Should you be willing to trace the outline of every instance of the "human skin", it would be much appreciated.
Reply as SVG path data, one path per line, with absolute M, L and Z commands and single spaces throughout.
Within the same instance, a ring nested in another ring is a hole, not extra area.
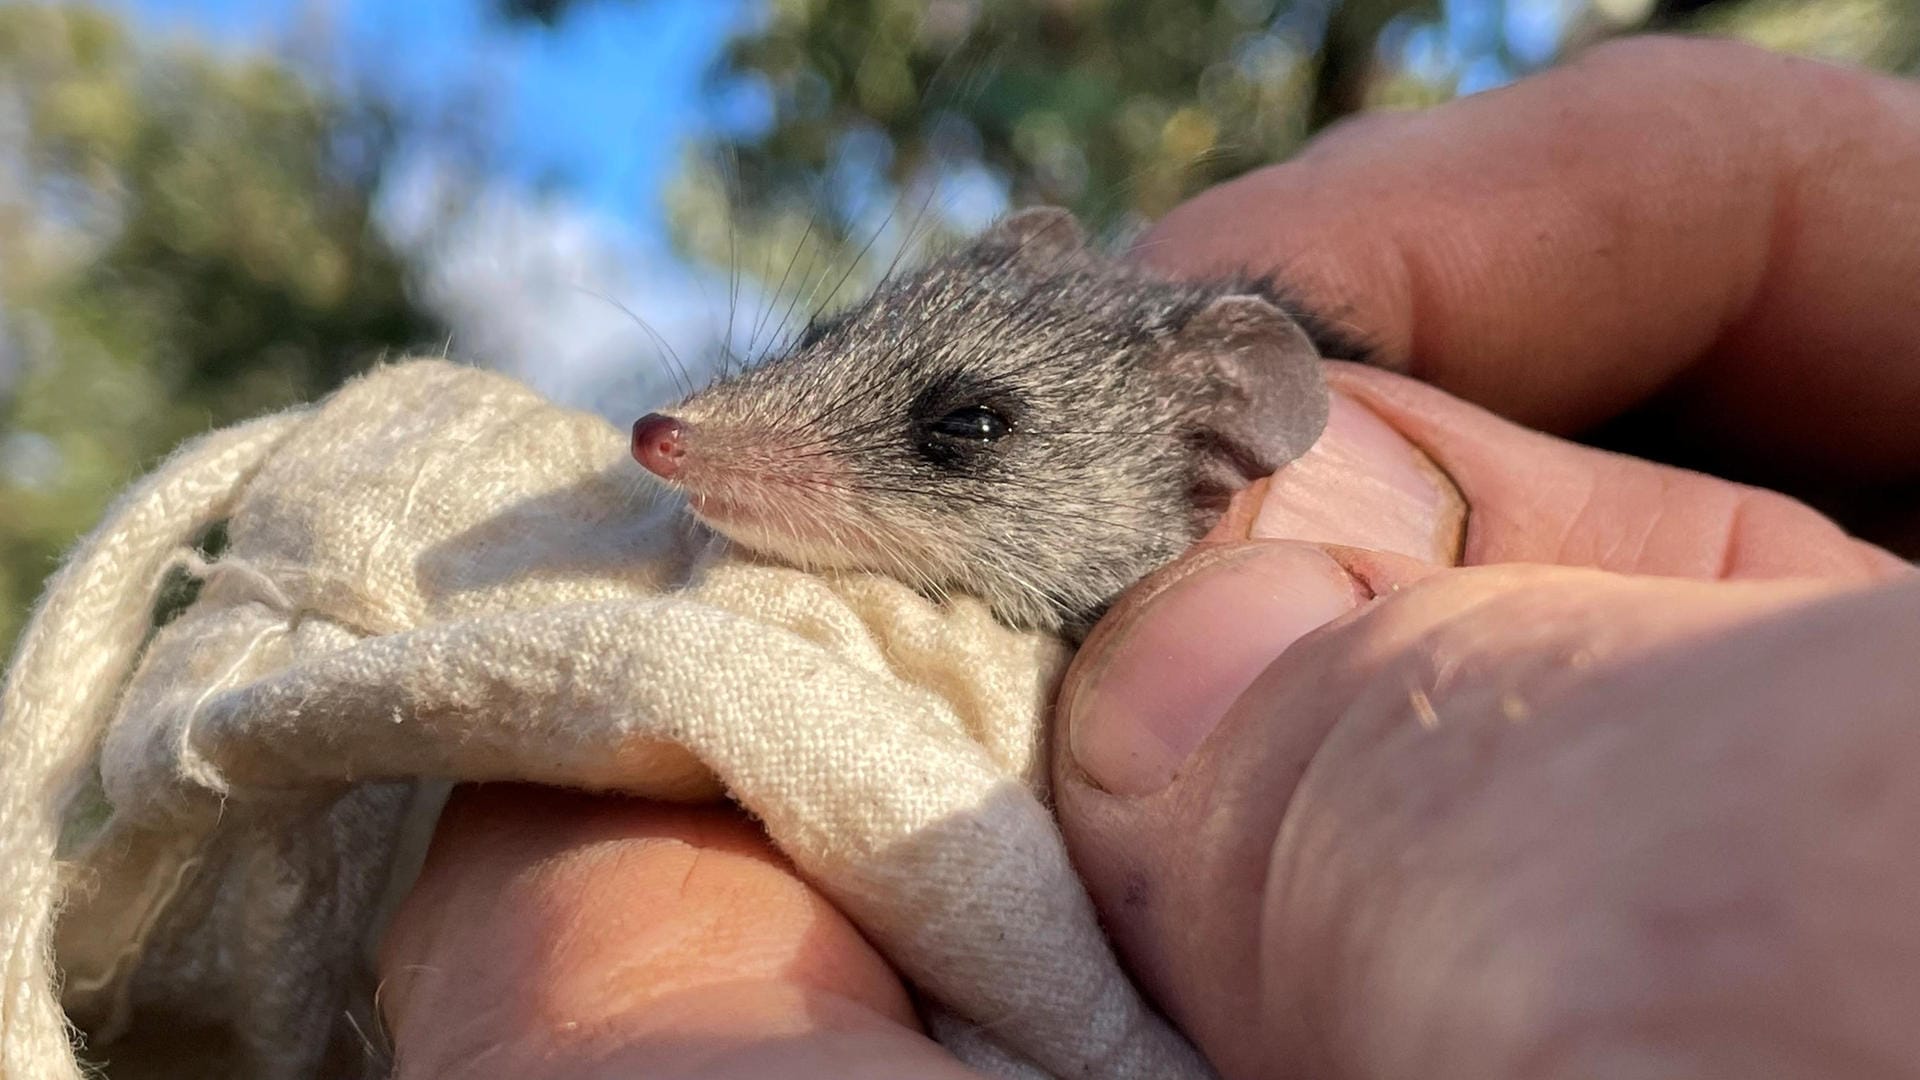
M 1251 495 L 1213 541 L 1129 594 L 1087 642 L 1063 688 L 1054 780 L 1063 830 L 1118 948 L 1145 988 L 1229 1077 L 1920 1076 L 1920 870 L 1909 841 L 1920 829 L 1920 579 L 1793 499 L 1554 439 L 1646 405 L 1685 442 L 1794 481 L 1887 496 L 1920 480 L 1920 303 L 1920 88 L 1721 44 L 1645 40 L 1612 47 L 1505 91 L 1340 128 L 1294 160 L 1207 193 L 1165 219 L 1139 255 L 1172 274 L 1236 265 L 1276 269 L 1430 387 L 1386 372 L 1338 367 L 1339 418 L 1322 445 Z M 383 1003 L 404 1077 L 970 1076 L 919 1031 L 899 980 L 860 935 L 732 813 L 491 786 L 455 794 L 425 872 L 383 946 Z

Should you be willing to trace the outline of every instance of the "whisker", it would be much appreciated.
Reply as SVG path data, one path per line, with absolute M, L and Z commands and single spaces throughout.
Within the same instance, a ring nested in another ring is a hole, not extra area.
M 656 346 L 664 351 L 663 362 L 670 357 L 672 363 L 668 367 L 669 373 L 687 394 L 693 393 L 693 381 L 690 370 L 672 346 L 656 328 L 626 305 L 615 298 L 580 283 L 569 283 L 569 287 L 607 303 L 624 314 L 652 339 Z

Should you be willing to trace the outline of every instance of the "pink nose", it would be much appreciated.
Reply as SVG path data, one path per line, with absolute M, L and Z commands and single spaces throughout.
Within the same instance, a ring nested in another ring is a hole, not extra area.
M 671 479 L 679 470 L 685 451 L 683 440 L 686 430 L 682 422 L 672 417 L 652 412 L 635 422 L 632 433 L 632 455 L 642 466 L 663 479 Z

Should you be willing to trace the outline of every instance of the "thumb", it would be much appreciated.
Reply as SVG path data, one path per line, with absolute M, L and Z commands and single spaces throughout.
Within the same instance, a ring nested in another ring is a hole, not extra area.
M 1067 731 L 1054 761 L 1054 795 L 1064 836 L 1109 932 L 1143 988 L 1226 1076 L 1411 1075 L 1433 1062 L 1445 1077 L 1538 1075 L 1526 1054 L 1582 1015 L 1579 993 L 1548 1000 L 1534 991 L 1600 965 L 1618 994 L 1598 1016 L 1613 1024 L 1637 1007 L 1630 990 L 1661 969 L 1660 935 L 1617 935 L 1621 906 L 1670 904 L 1686 918 L 1720 918 L 1693 895 L 1670 896 L 1640 843 L 1681 821 L 1688 842 L 1661 848 L 1668 865 L 1738 869 L 1702 859 L 1756 835 L 1745 826 L 1787 782 L 1771 770 L 1753 774 L 1738 800 L 1701 778 L 1747 739 L 1750 719 L 1774 701 L 1780 732 L 1820 739 L 1842 680 L 1828 671 L 1776 681 L 1766 675 L 1832 634 L 1837 617 L 1780 645 L 1776 616 L 1847 591 L 1848 584 L 1816 579 L 1708 582 L 1532 565 L 1437 570 L 1401 557 L 1282 541 L 1218 545 L 1183 560 L 1085 646 L 1063 691 Z M 1764 757 L 1791 776 L 1809 752 L 1793 745 Z M 1795 781 L 1817 803 L 1851 780 Z M 1776 814 L 1768 827 L 1824 839 Z M 1873 679 L 1853 678 L 1881 701 L 1895 700 Z M 1886 654 L 1852 643 L 1841 656 Z
M 1075 861 L 1142 988 L 1224 1069 L 1218 1032 L 1194 1010 L 1221 999 L 1247 997 L 1245 971 L 1225 972 L 1215 966 L 1222 948 L 1245 955 L 1243 927 L 1256 926 L 1268 853 L 1264 823 L 1279 819 L 1294 784 L 1338 720 L 1338 710 L 1289 707 L 1257 733 L 1261 745 L 1249 749 L 1230 718 L 1245 712 L 1249 699 L 1266 704 L 1276 660 L 1308 647 L 1374 608 L 1374 596 L 1440 569 L 1401 555 L 1280 540 L 1249 540 L 1204 544 L 1127 594 L 1082 647 L 1064 681 L 1059 712 L 1065 727 L 1053 758 L 1053 795 Z M 1215 782 L 1224 761 L 1247 749 L 1273 766 L 1267 784 L 1228 793 Z M 1218 982 L 1217 993 L 1194 995 L 1182 974 L 1197 966 Z M 1296 664 L 1288 689 L 1311 692 L 1315 676 L 1300 679 Z M 1247 1001 L 1242 1021 L 1258 1014 L 1258 1003 Z
M 1075 780 L 1117 796 L 1146 796 L 1167 787 L 1233 704 L 1264 669 L 1298 640 L 1355 610 L 1376 593 L 1425 576 L 1436 568 L 1396 554 L 1286 541 L 1206 543 L 1129 592 L 1082 647 L 1064 683 L 1061 704 L 1068 753 L 1062 766 L 1076 771 Z

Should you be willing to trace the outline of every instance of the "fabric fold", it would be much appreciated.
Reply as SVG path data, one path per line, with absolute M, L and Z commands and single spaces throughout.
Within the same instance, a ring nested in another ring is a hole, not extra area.
M 61 725 L 90 752 L 37 757 L 22 782 L 42 800 L 34 820 L 8 818 L 0 840 L 54 875 L 35 822 L 81 818 L 92 773 L 104 804 L 58 868 L 68 887 L 56 937 L 67 1012 L 131 1071 L 157 1025 L 191 1026 L 228 1075 L 294 1078 L 383 1074 L 365 958 L 386 906 L 418 861 L 405 855 L 448 781 L 523 780 L 681 801 L 731 797 L 753 814 L 804 875 L 841 907 L 936 1009 L 931 1030 L 972 1065 L 999 1076 L 1206 1077 L 1203 1061 L 1139 996 L 1115 961 L 1044 803 L 1044 714 L 1068 650 L 1052 637 L 1009 630 L 969 599 L 936 604 L 894 580 L 862 575 L 818 576 L 737 557 L 691 523 L 674 497 L 625 460 L 625 441 L 600 419 L 554 407 L 512 380 L 435 360 L 386 366 L 282 424 L 211 501 L 229 542 L 209 563 L 181 557 L 188 525 L 158 530 L 152 548 L 101 557 L 198 567 L 200 595 L 149 640 L 109 719 L 63 715 L 78 706 L 23 675 L 57 617 L 28 635 L 0 719 L 9 740 Z M 0 1071 L 28 1080 L 79 1075 L 53 1008 L 54 977 L 33 959 L 57 896 L 52 888 L 6 894 L 10 952 Z M 147 511 L 137 492 L 96 539 Z M 72 579 L 54 584 L 42 608 L 72 606 Z M 153 573 L 114 587 L 151 593 Z

